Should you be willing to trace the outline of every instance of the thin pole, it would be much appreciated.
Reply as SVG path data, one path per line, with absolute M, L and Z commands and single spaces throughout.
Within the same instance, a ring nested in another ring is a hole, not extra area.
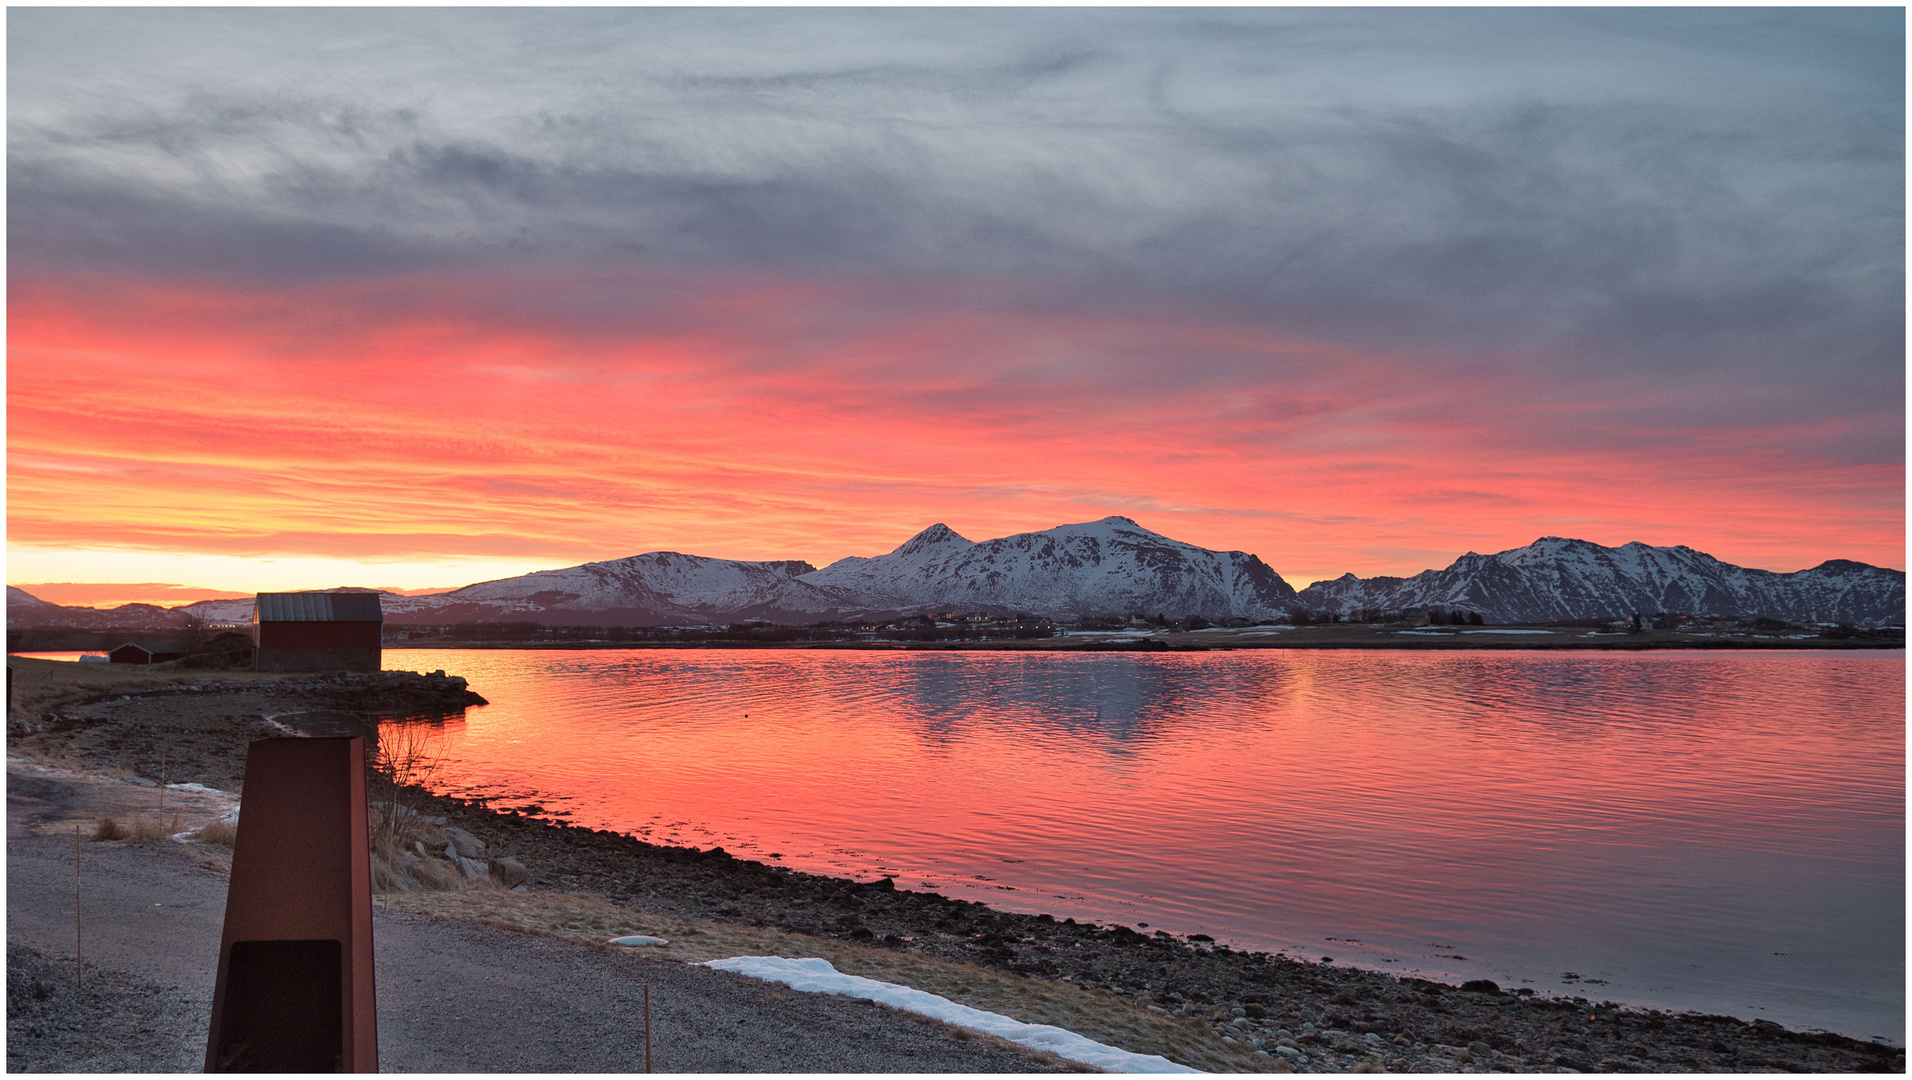
M 163 815 L 167 783 L 168 747 L 162 746 L 162 773 L 159 790 L 159 809 Z
M 76 989 L 83 989 L 83 962 L 81 950 L 82 943 L 81 926 L 81 870 L 82 826 L 76 822 L 75 835 L 76 901 L 75 905 L 76 959 Z
M 645 1053 L 646 1073 L 652 1073 L 651 1050 L 651 1025 L 650 988 L 647 983 L 644 988 L 645 1044 Z

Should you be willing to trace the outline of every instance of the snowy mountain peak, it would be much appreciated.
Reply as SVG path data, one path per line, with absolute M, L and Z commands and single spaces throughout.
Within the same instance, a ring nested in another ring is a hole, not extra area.
M 1839 560 L 1789 575 L 1734 566 L 1685 545 L 1658 547 L 1635 541 L 1614 548 L 1578 539 L 1548 536 L 1523 547 L 1483 556 L 1469 552 L 1444 570 L 1428 570 L 1409 578 L 1343 578 L 1313 584 L 1299 596 L 1308 608 L 1342 613 L 1432 608 L 1479 612 L 1492 622 L 1540 622 L 1662 612 L 1725 616 L 1760 616 L 1797 621 L 1902 626 L 1905 612 L 1904 572 Z
M 1156 534 L 1122 516 L 971 543 L 951 533 L 934 547 L 911 542 L 889 554 L 872 558 L 845 558 L 801 580 L 836 595 L 855 598 L 868 607 L 901 611 L 1002 609 L 1057 615 L 1173 612 L 1209 616 L 1263 618 L 1285 613 L 1295 593 L 1275 572 L 1251 554 L 1212 551 Z
M 1425 608 L 1478 612 L 1492 622 L 1515 623 L 1678 612 L 1866 625 L 1905 625 L 1905 573 L 1837 558 L 1791 574 L 1741 568 L 1685 546 L 1657 547 L 1634 541 L 1615 548 L 1554 535 L 1496 554 L 1466 553 L 1444 570 L 1427 570 L 1410 578 L 1344 576 L 1315 583 L 1299 595 L 1260 558 L 1238 551 L 1214 551 L 1152 532 L 1126 516 L 1115 516 L 974 543 L 937 522 L 885 555 L 841 559 L 820 570 L 801 560 L 737 561 L 661 551 L 479 583 L 442 594 L 382 597 L 387 624 L 537 621 L 552 625 L 691 625 L 759 619 L 797 624 L 884 614 L 987 610 L 1029 612 L 1061 617 L 1134 614 L 1259 619 L 1287 616 L 1297 608 L 1346 614 Z M 242 623 L 250 618 L 252 598 L 204 601 L 171 611 L 133 604 L 110 612 L 55 606 L 10 585 L 9 610 L 45 626 L 56 613 L 69 625 L 158 625 L 166 619 Z
M 615 572 L 626 572 L 646 567 L 655 572 L 683 574 L 704 572 L 714 565 L 758 568 L 773 575 L 792 578 L 816 569 L 807 562 L 800 560 L 779 560 L 752 562 L 714 559 L 671 551 L 655 551 L 608 561 L 587 563 L 574 569 Z M 540 573 L 561 573 L 567 571 L 541 571 Z
M 973 542 L 963 537 L 944 524 L 939 522 L 926 528 L 892 551 L 891 555 L 902 556 L 913 555 L 935 549 L 951 546 L 965 547 L 972 546 Z
M 1172 544 L 1182 543 L 1151 530 L 1124 516 L 1114 515 L 1093 521 L 1060 525 L 1042 531 L 1017 534 L 999 539 L 1006 541 L 1016 537 L 1046 537 L 1058 539 L 1091 538 L 1101 541 L 1121 538 L 1133 541 L 1138 538 Z

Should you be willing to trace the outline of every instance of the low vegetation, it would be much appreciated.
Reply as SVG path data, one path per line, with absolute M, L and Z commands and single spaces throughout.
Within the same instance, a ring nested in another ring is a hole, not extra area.
M 184 830 L 184 816 L 178 812 L 170 813 L 135 811 L 131 814 L 128 824 L 123 825 L 113 816 L 99 817 L 91 839 L 100 842 L 124 842 L 136 844 L 150 844 L 169 839 Z

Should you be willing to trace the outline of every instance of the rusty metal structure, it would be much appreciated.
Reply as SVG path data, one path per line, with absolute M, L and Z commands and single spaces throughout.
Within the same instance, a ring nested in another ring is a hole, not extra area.
M 250 744 L 219 955 L 205 1067 L 208 1072 L 377 1072 L 378 1065 L 364 738 L 272 738 Z
M 382 663 L 382 606 L 376 592 L 323 592 L 257 593 L 252 620 L 255 671 L 379 671 Z

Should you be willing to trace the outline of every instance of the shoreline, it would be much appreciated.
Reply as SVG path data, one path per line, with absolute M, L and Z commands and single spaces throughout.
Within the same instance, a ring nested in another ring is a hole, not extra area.
M 859 882 L 739 860 L 722 851 L 659 846 L 619 833 L 575 827 L 448 796 L 418 794 L 408 803 L 486 839 L 494 853 L 515 858 L 531 871 L 533 890 L 581 894 L 663 915 L 970 965 L 1013 977 L 1108 994 L 1167 1019 L 1195 1022 L 1272 1071 L 1347 1071 L 1369 1061 L 1390 1071 L 1660 1071 L 1781 1069 L 1819 1071 L 1901 1071 L 1905 1062 L 1900 1047 L 1721 1016 L 1636 1009 L 1583 999 L 1503 992 L 1489 983 L 1450 984 L 1236 950 L 1204 940 L 994 910 L 980 903 L 898 888 L 891 881 Z M 267 716 L 331 710 L 334 723 L 387 710 L 384 701 L 445 699 L 453 679 L 422 676 L 261 676 L 240 672 L 73 673 L 78 664 L 16 660 L 68 684 L 63 692 L 30 694 L 38 723 L 17 689 L 9 718 L 9 750 L 144 776 L 171 769 L 169 779 L 237 791 L 245 741 L 262 735 Z M 155 737 L 161 715 L 171 759 L 163 758 Z
M 1905 645 L 1873 643 L 1822 643 L 1656 642 L 1639 644 L 1550 642 L 1314 642 L 1185 644 L 1164 642 L 1160 647 L 1086 644 L 1046 644 L 1041 641 L 990 641 L 930 643 L 881 641 L 859 642 L 739 642 L 718 640 L 686 642 L 637 642 L 597 641 L 561 642 L 495 642 L 454 640 L 443 642 L 400 642 L 383 645 L 384 651 L 452 650 L 624 651 L 709 649 L 736 650 L 925 651 L 981 651 L 1111 653 L 1364 650 L 1373 651 L 1692 652 L 1903 652 Z
M 1200 628 L 1145 627 L 1110 630 L 1065 629 L 1046 637 L 942 636 L 849 626 L 627 627 L 545 627 L 501 637 L 474 627 L 414 627 L 386 624 L 384 650 L 450 649 L 623 650 L 743 649 L 853 651 L 1131 653 L 1347 650 L 1425 652 L 1586 652 L 1595 654 L 1673 652 L 1904 652 L 1906 641 L 1903 627 L 1765 627 L 1698 624 L 1677 628 L 1615 631 L 1592 626 L 1544 624 L 1473 626 L 1343 623 Z M 96 652 L 160 634 L 157 630 L 13 629 L 9 633 L 10 653 Z

